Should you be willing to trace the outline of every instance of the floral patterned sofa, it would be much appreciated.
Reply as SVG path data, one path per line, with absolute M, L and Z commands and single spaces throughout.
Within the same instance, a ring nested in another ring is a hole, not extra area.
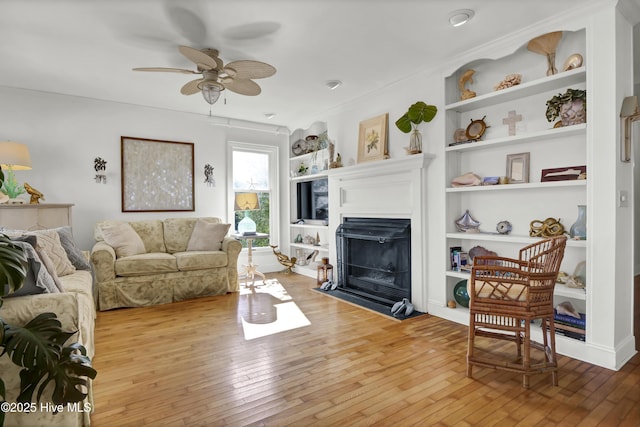
M 91 251 L 91 260 L 93 264 L 98 295 L 98 306 L 101 311 L 123 307 L 136 307 L 162 304 L 204 296 L 219 295 L 239 290 L 237 265 L 241 243 L 227 235 L 230 225 L 222 223 L 219 218 L 209 217 L 205 218 L 171 218 L 162 220 L 124 221 L 104 221 L 96 224 L 94 234 L 96 242 Z
M 93 359 L 95 353 L 94 338 L 94 330 L 96 314 L 92 275 L 87 252 L 80 251 L 75 244 L 70 226 L 53 229 L 30 231 L 10 230 L 2 229 L 1 232 L 19 240 L 25 234 L 35 239 L 13 242 L 24 248 L 28 261 L 28 274 L 24 284 L 18 291 L 4 298 L 0 313 L 0 317 L 7 324 L 23 326 L 40 314 L 46 312 L 55 313 L 64 331 L 77 331 L 68 342 L 78 342 L 84 346 L 89 357 Z M 6 401 L 10 404 L 9 410 L 5 412 L 5 426 L 90 426 L 90 415 L 93 409 L 92 380 L 88 380 L 89 387 L 87 398 L 77 405 L 64 405 L 62 411 L 55 413 L 53 404 L 50 399 L 52 388 L 50 383 L 41 401 L 30 406 L 34 411 L 26 411 L 16 404 L 20 389 L 20 368 L 5 355 L 0 358 L 0 377 L 5 381 Z

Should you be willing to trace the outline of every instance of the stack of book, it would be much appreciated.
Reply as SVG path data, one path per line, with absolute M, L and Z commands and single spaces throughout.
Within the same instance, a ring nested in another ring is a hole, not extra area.
M 554 325 L 556 334 L 576 339 L 581 341 L 585 341 L 586 317 L 585 313 L 579 313 L 580 317 L 579 319 L 570 315 L 560 314 L 554 309 Z

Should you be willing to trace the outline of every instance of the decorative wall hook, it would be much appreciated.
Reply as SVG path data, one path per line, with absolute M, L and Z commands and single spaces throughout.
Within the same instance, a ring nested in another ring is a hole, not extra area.
M 204 182 L 209 186 L 211 187 L 215 187 L 215 180 L 213 176 L 213 172 L 214 168 L 210 164 L 206 164 L 204 167 L 204 172 L 205 178 Z
M 101 183 L 106 184 L 107 182 L 107 178 L 106 173 L 99 173 L 102 172 L 106 172 L 106 167 L 107 161 L 103 159 L 100 157 L 96 157 L 94 160 L 94 169 L 96 172 L 96 174 L 94 178 L 96 182 L 97 183 Z

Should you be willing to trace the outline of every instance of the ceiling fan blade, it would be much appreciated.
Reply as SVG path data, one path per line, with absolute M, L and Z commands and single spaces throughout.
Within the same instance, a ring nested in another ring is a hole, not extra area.
M 202 51 L 186 46 L 179 46 L 179 51 L 187 58 L 195 63 L 201 68 L 206 69 L 204 70 L 218 69 L 218 64 L 216 60 Z
M 201 91 L 200 90 L 198 86 L 198 84 L 204 80 L 203 78 L 199 79 L 193 80 L 183 85 L 183 86 L 180 91 L 183 95 L 192 95 L 197 93 Z
M 140 68 L 133 68 L 134 71 L 157 72 L 171 72 L 189 74 L 198 74 L 198 72 L 190 70 L 177 68 L 173 68 L 153 67 L 144 67 Z
M 238 60 L 227 64 L 224 71 L 231 70 L 229 74 L 233 75 L 237 78 L 242 79 L 253 79 L 270 77 L 275 74 L 276 70 L 274 67 L 264 62 L 248 60 Z
M 248 79 L 237 79 L 237 78 L 229 83 L 225 83 L 224 86 L 228 89 L 236 93 L 243 95 L 251 96 L 255 96 L 261 93 L 261 89 L 259 85 L 253 81 Z

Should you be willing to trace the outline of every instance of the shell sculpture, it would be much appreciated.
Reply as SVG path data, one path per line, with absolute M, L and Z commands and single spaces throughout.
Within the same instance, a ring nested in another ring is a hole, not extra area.
M 459 219 L 454 222 L 458 230 L 462 232 L 475 233 L 479 232 L 480 223 L 471 217 L 468 209 Z

